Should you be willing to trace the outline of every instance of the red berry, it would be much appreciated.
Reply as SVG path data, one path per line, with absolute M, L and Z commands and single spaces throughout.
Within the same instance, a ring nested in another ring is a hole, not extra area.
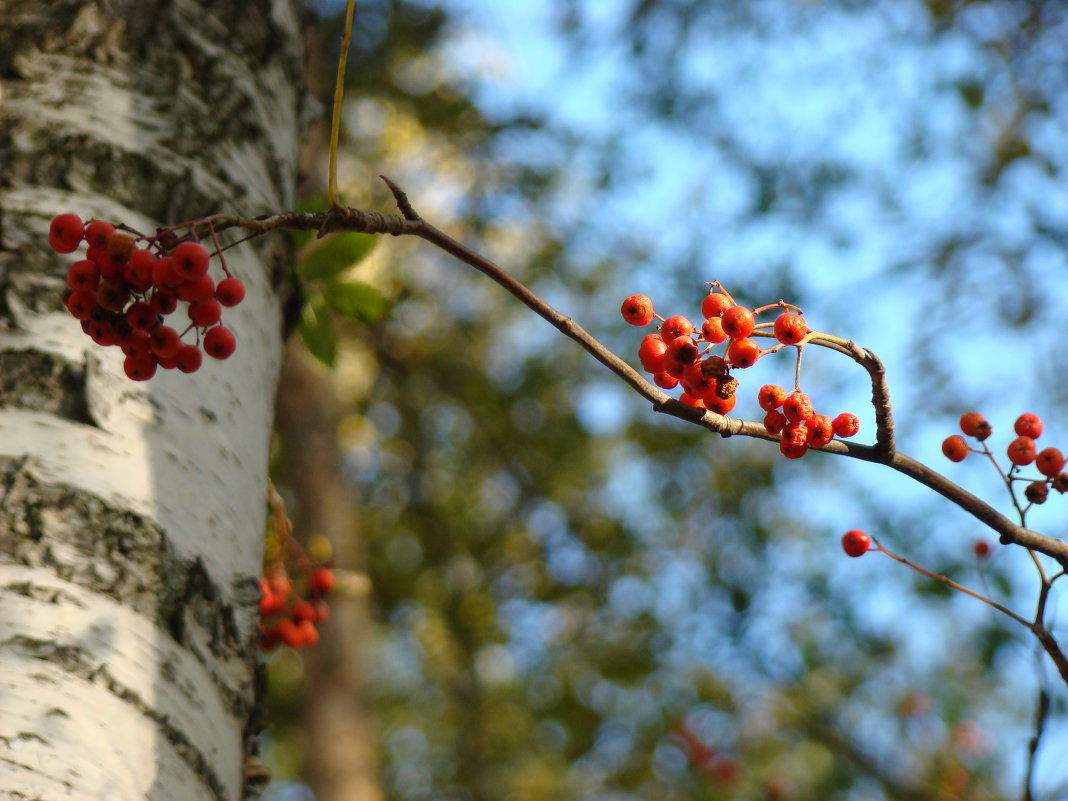
M 768 433 L 773 435 L 781 433 L 785 428 L 788 423 L 787 417 L 780 411 L 776 409 L 768 412 L 763 421 L 765 429 Z
M 737 394 L 732 394 L 726 399 L 712 393 L 704 398 L 706 406 L 709 410 L 722 415 L 728 414 L 735 406 L 737 401 Z
M 849 413 L 840 413 L 833 421 L 833 426 L 835 435 L 842 438 L 847 438 L 856 435 L 859 431 L 860 426 L 859 419 L 856 415 Z
M 147 330 L 157 323 L 158 317 L 156 312 L 149 303 L 142 301 L 136 301 L 127 308 L 125 314 L 125 318 L 127 322 L 132 328 Z
M 681 336 L 691 336 L 694 330 L 693 324 L 685 317 L 681 315 L 675 315 L 666 319 L 662 324 L 660 329 L 660 333 L 665 342 L 670 342 L 674 339 Z
M 324 594 L 328 594 L 333 591 L 336 581 L 334 573 L 330 569 L 323 567 L 319 567 L 312 572 L 311 579 L 311 586 L 317 592 Z
M 291 612 L 291 616 L 294 621 L 299 622 L 304 620 L 315 621 L 316 615 L 314 608 L 307 600 L 298 600 L 293 605 Z
M 952 435 L 944 440 L 942 444 L 942 452 L 948 459 L 954 462 L 959 462 L 964 460 L 969 453 L 969 449 L 965 440 L 961 435 Z
M 263 594 L 259 603 L 259 611 L 262 617 L 266 617 L 280 612 L 285 609 L 286 602 L 286 598 L 282 595 L 271 592 L 267 592 Z
M 76 214 L 59 214 L 51 220 L 49 231 L 49 244 L 53 251 L 63 254 L 70 253 L 76 250 L 81 243 L 85 230 L 83 221 Z
M 1015 433 L 1021 436 L 1027 436 L 1033 439 L 1039 438 L 1043 431 L 1043 423 L 1040 417 L 1032 413 L 1024 413 L 1017 418 L 1014 425 Z
M 804 393 L 798 391 L 794 391 L 787 396 L 783 403 L 783 412 L 789 421 L 793 423 L 799 423 L 803 422 L 813 415 L 813 407 L 810 398 Z
M 80 320 L 88 321 L 94 308 L 96 308 L 96 291 L 76 291 L 71 293 L 66 302 L 67 309 L 74 317 Z
M 89 260 L 80 260 L 72 263 L 68 269 L 67 278 L 67 284 L 73 290 L 77 291 L 81 290 L 92 291 L 96 289 L 99 284 L 100 275 L 99 269 L 95 263 Z
M 282 596 L 284 598 L 288 598 L 292 591 L 292 581 L 285 575 L 280 573 L 276 573 L 266 577 L 266 582 L 271 591 Z
M 647 325 L 654 318 L 654 309 L 652 301 L 648 296 L 641 294 L 636 294 L 625 299 L 621 307 L 621 313 L 625 321 L 632 325 L 639 326 Z
M 242 281 L 235 277 L 228 277 L 220 281 L 215 291 L 215 297 L 224 307 L 233 307 L 239 304 L 245 298 L 245 287 Z
M 135 329 L 120 340 L 120 347 L 127 356 L 138 359 L 145 359 L 151 357 L 150 340 L 148 332 L 142 329 Z
M 703 397 L 716 391 L 718 382 L 716 378 L 706 375 L 702 368 L 703 360 L 698 359 L 685 366 L 682 381 L 685 391 L 697 397 Z
M 989 437 L 992 432 L 992 427 L 979 412 L 972 411 L 961 414 L 960 423 L 960 427 L 962 431 L 966 436 L 970 436 L 982 441 Z
M 811 447 L 821 448 L 828 444 L 834 437 L 833 423 L 830 417 L 825 415 L 814 414 L 806 423 L 808 429 L 807 444 Z
M 679 380 L 665 372 L 654 374 L 654 383 L 659 387 L 666 390 L 674 389 L 679 384 Z
M 746 368 L 752 366 L 760 358 L 761 352 L 761 348 L 753 339 L 747 338 L 742 338 L 733 340 L 727 350 L 727 357 L 733 366 L 740 368 Z
M 1007 449 L 1007 454 L 1009 459 L 1014 465 L 1021 466 L 1027 465 L 1034 461 L 1036 456 L 1036 446 L 1032 437 L 1022 435 L 1011 441 Z
M 153 283 L 158 289 L 173 290 L 177 290 L 182 284 L 184 280 L 182 274 L 178 271 L 176 261 L 171 257 L 157 258 L 153 265 Z
M 149 379 L 155 374 L 157 367 L 156 361 L 150 356 L 138 358 L 131 356 L 127 356 L 124 362 L 124 369 L 127 376 L 131 379 L 137 381 L 144 381 Z
M 788 345 L 795 345 L 801 342 L 808 332 L 807 326 L 803 317 L 799 314 L 787 312 L 780 315 L 774 322 L 774 333 L 779 342 Z
M 158 326 L 150 332 L 150 346 L 153 354 L 161 359 L 174 359 L 182 345 L 179 333 L 175 329 L 168 326 Z
M 115 232 L 115 227 L 110 223 L 103 221 L 93 221 L 88 224 L 85 229 L 84 237 L 90 248 L 106 252 L 107 245 L 108 241 Z
M 643 338 L 638 350 L 638 357 L 644 369 L 648 372 L 653 374 L 663 372 L 664 357 L 667 349 L 667 345 L 659 334 L 649 334 Z
M 188 310 L 188 315 L 191 321 L 199 327 L 204 328 L 211 326 L 218 322 L 221 318 L 222 306 L 213 298 L 200 302 L 190 303 Z
M 195 279 L 184 281 L 178 288 L 178 300 L 194 303 L 200 303 L 208 301 L 217 302 L 214 297 L 216 289 L 214 279 L 209 275 L 205 274 Z
M 130 291 L 128 285 L 120 278 L 106 278 L 97 286 L 96 297 L 98 305 L 110 312 L 122 312 L 130 297 Z
M 767 384 L 760 388 L 757 398 L 758 403 L 763 410 L 770 411 L 779 408 L 782 404 L 786 397 L 786 393 L 784 389 L 777 385 Z
M 870 550 L 872 544 L 870 536 L 861 530 L 850 530 L 845 533 L 842 538 L 842 547 L 845 553 L 851 557 L 859 557 Z
M 1035 459 L 1035 465 L 1039 472 L 1048 477 L 1054 477 L 1063 470 L 1066 462 L 1065 458 L 1059 449 L 1052 447 L 1048 447 L 1038 453 Z
M 286 645 L 292 648 L 299 648 L 305 644 L 305 638 L 297 623 L 290 619 L 286 618 L 276 622 L 271 628 L 276 632 L 278 638 Z
M 704 318 L 719 318 L 725 310 L 733 306 L 733 302 L 723 293 L 711 292 L 702 300 L 701 313 Z
M 722 326 L 722 319 L 719 317 L 708 317 L 701 326 L 702 338 L 706 341 L 712 344 L 718 344 L 724 342 L 729 338 Z
M 176 295 L 170 292 L 157 289 L 152 295 L 150 302 L 152 309 L 159 315 L 165 316 L 175 311 L 178 301 Z
M 973 550 L 975 555 L 980 558 L 984 558 L 990 555 L 991 549 L 990 544 L 984 540 L 976 540 L 973 545 Z
M 301 641 L 300 645 L 308 647 L 316 645 L 319 641 L 319 634 L 313 622 L 310 620 L 305 619 L 296 624 L 301 637 Z
M 87 333 L 97 344 L 105 347 L 117 344 L 118 338 L 114 331 L 111 323 L 109 319 L 93 319 L 89 321 Z
M 679 401 L 687 405 L 697 408 L 704 409 L 708 408 L 705 402 L 702 398 L 695 397 L 684 391 L 679 397 Z
M 807 439 L 808 435 L 807 427 L 802 423 L 787 423 L 782 432 L 781 439 L 779 445 L 781 453 L 787 458 L 796 459 L 803 457 L 808 449 Z
M 685 369 L 684 365 L 678 364 L 669 358 L 665 358 L 664 363 L 664 373 L 678 380 L 681 380 L 684 374 Z
M 123 277 L 135 292 L 144 293 L 153 285 L 154 275 L 154 266 L 158 259 L 152 251 L 144 249 L 137 249 L 129 256 L 123 271 Z
M 747 337 L 752 333 L 755 327 L 755 317 L 751 310 L 742 306 L 733 306 L 722 313 L 722 330 L 732 338 L 739 339 Z
M 699 348 L 692 338 L 688 335 L 682 335 L 670 340 L 667 344 L 667 349 L 665 355 L 665 363 L 669 360 L 679 365 L 685 365 L 689 364 L 698 358 L 699 352 Z
M 184 281 L 198 278 L 208 271 L 210 259 L 210 254 L 204 246 L 195 242 L 183 242 L 176 247 L 172 253 L 175 269 Z
M 117 265 L 125 265 L 136 247 L 136 240 L 127 234 L 116 232 L 109 237 L 106 245 L 106 249 L 110 259 Z
M 187 344 L 181 346 L 174 357 L 176 367 L 183 373 L 192 373 L 197 371 L 200 367 L 202 363 L 202 351 L 195 345 Z
M 205 352 L 214 359 L 223 360 L 233 354 L 236 348 L 236 338 L 230 330 L 222 326 L 217 326 L 208 330 L 204 338 L 203 345 Z

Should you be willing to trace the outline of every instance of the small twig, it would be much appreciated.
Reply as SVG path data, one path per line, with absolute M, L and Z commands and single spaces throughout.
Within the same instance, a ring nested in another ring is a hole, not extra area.
M 883 553 L 890 558 L 914 570 L 927 577 L 940 582 L 958 591 L 977 599 L 1008 616 L 1017 622 L 1031 629 L 1032 624 L 1024 618 L 1001 604 L 954 581 L 943 575 L 932 572 L 894 553 L 881 544 L 878 540 L 872 537 L 877 550 Z
M 1023 801 L 1033 801 L 1034 797 L 1033 790 L 1033 778 L 1037 752 L 1043 734 L 1050 709 L 1050 699 L 1046 689 L 1042 688 L 1039 692 L 1035 716 L 1035 732 L 1029 741 L 1027 766 L 1024 783 Z
M 410 220 L 417 220 L 422 219 L 414 210 L 406 193 L 390 179 L 384 175 L 379 175 L 380 179 L 385 183 L 393 195 L 398 207 L 405 219 Z

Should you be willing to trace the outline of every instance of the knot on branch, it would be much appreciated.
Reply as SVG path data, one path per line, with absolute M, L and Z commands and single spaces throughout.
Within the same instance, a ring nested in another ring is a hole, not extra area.
M 329 210 L 316 236 L 320 238 L 330 233 L 344 231 L 372 234 L 389 234 L 395 236 L 400 236 L 407 232 L 405 225 L 407 221 L 399 215 L 374 212 L 366 212 L 348 207 Z

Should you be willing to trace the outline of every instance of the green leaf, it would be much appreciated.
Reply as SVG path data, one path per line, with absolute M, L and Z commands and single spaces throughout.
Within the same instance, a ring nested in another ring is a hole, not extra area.
M 308 281 L 322 281 L 334 278 L 360 261 L 371 251 L 375 244 L 376 237 L 368 234 L 350 233 L 340 233 L 333 236 L 307 254 L 298 265 L 298 273 L 301 278 Z
M 297 329 L 304 345 L 312 355 L 328 367 L 334 368 L 337 352 L 337 340 L 334 324 L 322 294 L 314 293 L 309 298 L 302 311 L 302 316 Z
M 326 304 L 337 313 L 345 317 L 372 323 L 380 321 L 386 314 L 389 308 L 389 303 L 382 293 L 368 284 L 357 282 L 330 282 L 323 287 L 323 294 Z

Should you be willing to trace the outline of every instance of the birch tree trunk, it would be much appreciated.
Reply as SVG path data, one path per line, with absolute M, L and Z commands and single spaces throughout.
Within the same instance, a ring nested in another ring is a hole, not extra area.
M 208 359 L 195 375 L 162 370 L 146 385 L 125 378 L 120 351 L 96 347 L 62 306 L 64 276 L 71 259 L 52 254 L 47 245 L 47 221 L 60 211 L 125 223 L 143 232 L 218 211 L 257 213 L 291 208 L 300 130 L 302 54 L 297 0 L 114 0 L 0 0 L 0 799 L 239 799 L 245 794 L 244 761 L 253 747 L 256 672 L 255 617 L 263 536 L 266 469 L 275 383 L 282 342 L 282 308 L 294 285 L 286 250 L 279 240 L 230 250 L 227 263 L 249 288 L 245 302 L 224 316 L 238 338 L 238 351 L 224 363 Z

